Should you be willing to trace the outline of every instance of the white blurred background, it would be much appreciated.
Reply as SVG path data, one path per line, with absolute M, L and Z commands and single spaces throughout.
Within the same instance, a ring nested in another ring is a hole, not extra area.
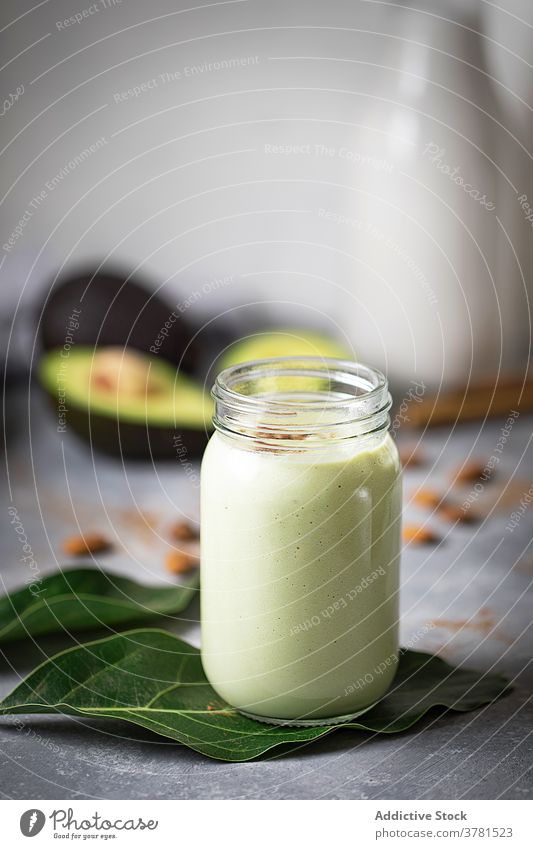
M 362 0 L 234 0 L 218 3 L 123 0 L 25 2 L 4 0 L 1 11 L 3 71 L 1 292 L 3 348 L 19 367 L 30 364 L 35 312 L 58 276 L 101 264 L 139 274 L 175 304 L 214 279 L 232 278 L 195 301 L 193 318 L 199 322 L 229 310 L 236 321 L 244 304 L 256 303 L 255 314 L 264 325 L 320 328 L 348 342 L 358 357 L 384 369 L 396 385 L 417 379 L 438 387 L 525 369 L 529 349 L 532 241 L 528 204 L 533 205 L 531 141 L 533 92 L 533 7 L 529 0 L 423 0 L 415 4 Z

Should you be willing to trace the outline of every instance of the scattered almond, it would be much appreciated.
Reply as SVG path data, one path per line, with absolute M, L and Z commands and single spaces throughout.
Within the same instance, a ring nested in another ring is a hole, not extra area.
M 437 507 L 443 503 L 443 496 L 434 490 L 428 489 L 419 489 L 413 496 L 412 501 L 420 506 L 425 507 L 433 508 Z
M 472 523 L 477 521 L 478 517 L 469 510 L 465 510 L 460 504 L 443 503 L 438 510 L 439 517 L 447 521 L 455 523 L 456 522 Z
M 455 483 L 468 483 L 477 481 L 481 479 L 485 481 L 489 480 L 493 474 L 493 469 L 481 461 L 474 460 L 468 462 L 458 469 L 454 476 Z
M 178 521 L 171 527 L 170 532 L 172 539 L 179 541 L 186 541 L 198 539 L 199 535 L 198 529 L 189 523 L 182 521 Z
M 101 534 L 97 533 L 88 533 L 83 535 L 69 537 L 63 541 L 62 546 L 64 552 L 69 555 L 74 556 L 79 556 L 87 554 L 98 553 L 109 551 L 112 547 L 110 541 Z
M 426 544 L 435 544 L 440 541 L 438 536 L 430 529 L 421 526 L 413 525 L 408 525 L 403 528 L 403 538 L 405 542 L 423 545 Z
M 178 551 L 174 550 L 168 552 L 166 556 L 165 563 L 166 569 L 173 574 L 184 574 L 192 570 L 198 566 L 200 558 L 198 554 L 193 552 Z
M 401 463 L 404 468 L 411 467 L 417 467 L 423 465 L 424 461 L 424 458 L 420 451 L 414 446 L 405 445 L 398 448 Z

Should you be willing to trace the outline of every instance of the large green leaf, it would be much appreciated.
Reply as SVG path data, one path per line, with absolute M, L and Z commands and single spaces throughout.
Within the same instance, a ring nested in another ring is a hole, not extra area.
M 74 630 L 98 629 L 107 626 L 119 626 L 148 620 L 162 614 L 175 614 L 185 609 L 197 592 L 198 586 L 198 572 L 183 578 L 180 585 L 152 587 L 139 584 L 132 580 L 95 569 L 83 568 L 65 569 L 44 578 L 31 588 L 25 587 L 0 598 L 0 644 L 27 637 Z
M 494 674 L 484 674 L 452 667 L 439 658 L 424 653 L 402 650 L 398 675 L 391 689 L 382 701 L 353 722 L 344 725 L 304 728 L 269 726 L 242 716 L 217 696 L 204 675 L 198 650 L 175 636 L 157 629 L 138 629 L 67 650 L 48 660 L 31 673 L 0 705 L 0 713 L 61 713 L 84 716 L 119 718 L 143 727 L 213 758 L 229 761 L 246 761 L 282 744 L 304 743 L 345 727 L 377 732 L 398 732 L 409 728 L 432 707 L 440 706 L 459 711 L 471 710 L 497 699 L 508 688 L 505 678 Z

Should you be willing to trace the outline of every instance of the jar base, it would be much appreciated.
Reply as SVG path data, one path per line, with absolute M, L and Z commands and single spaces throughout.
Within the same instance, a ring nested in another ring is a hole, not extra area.
M 264 724 L 284 727 L 316 727 L 342 724 L 351 721 L 364 714 L 380 702 L 379 700 L 353 713 L 339 716 L 313 719 L 285 719 L 277 718 L 259 715 L 237 708 L 238 713 L 249 718 Z

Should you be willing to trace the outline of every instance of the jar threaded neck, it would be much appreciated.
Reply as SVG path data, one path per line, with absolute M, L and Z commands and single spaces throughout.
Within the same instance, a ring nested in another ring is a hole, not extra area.
M 334 359 L 309 357 L 288 357 L 253 361 L 230 367 L 219 374 L 212 391 L 215 402 L 214 425 L 219 432 L 247 439 L 274 442 L 279 447 L 295 448 L 293 440 L 301 440 L 298 449 L 323 444 L 325 438 L 339 440 L 365 435 L 388 428 L 391 399 L 386 378 L 381 372 L 360 363 Z

